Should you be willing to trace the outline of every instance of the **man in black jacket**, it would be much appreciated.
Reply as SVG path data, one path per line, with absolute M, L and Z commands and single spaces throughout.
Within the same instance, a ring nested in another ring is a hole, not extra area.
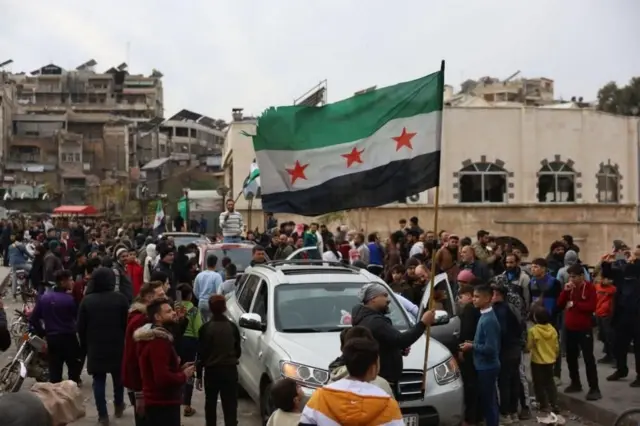
M 111 374 L 114 385 L 114 405 L 116 417 L 122 417 L 124 409 L 124 390 L 121 379 L 121 364 L 123 356 L 125 336 L 129 307 L 129 300 L 120 292 L 114 292 L 116 277 L 112 269 L 104 267 L 100 267 L 93 271 L 91 278 L 92 285 L 79 306 L 77 327 L 81 347 L 87 356 L 87 371 L 93 378 L 93 388 L 100 424 L 109 425 L 109 420 L 105 393 L 107 374 Z
M 613 309 L 612 326 L 615 330 L 614 349 L 616 361 L 616 371 L 605 379 L 609 381 L 616 381 L 627 377 L 629 373 L 627 355 L 632 340 L 634 350 L 636 370 L 636 379 L 630 383 L 630 387 L 640 387 L 640 259 L 636 258 L 640 253 L 634 253 L 626 262 L 622 261 L 616 262 L 613 254 L 605 256 L 602 260 L 602 277 L 611 279 L 616 287 Z M 636 247 L 636 252 L 640 251 Z
M 500 283 L 492 284 L 493 294 L 492 306 L 500 325 L 502 336 L 500 350 L 500 373 L 498 379 L 498 385 L 500 396 L 500 413 L 505 423 L 517 418 L 520 386 L 520 365 L 523 346 L 523 323 L 518 310 L 506 301 L 508 288 Z
M 175 258 L 175 253 L 169 245 L 162 243 L 157 245 L 157 249 L 160 259 L 155 267 L 155 271 L 159 271 L 164 273 L 167 275 L 169 282 L 169 288 L 166 293 L 168 297 L 175 301 L 176 301 L 176 291 L 177 285 L 173 268 L 173 262 Z
M 403 352 L 419 339 L 425 331 L 426 327 L 434 323 L 435 315 L 434 311 L 426 311 L 418 323 L 405 332 L 401 332 L 394 328 L 390 320 L 386 315 L 389 311 L 390 298 L 388 288 L 381 284 L 371 283 L 364 286 L 359 293 L 360 304 L 356 305 L 352 310 L 352 325 L 368 328 L 380 347 L 380 368 L 379 375 L 388 381 L 393 389 L 397 389 L 397 385 L 403 371 Z

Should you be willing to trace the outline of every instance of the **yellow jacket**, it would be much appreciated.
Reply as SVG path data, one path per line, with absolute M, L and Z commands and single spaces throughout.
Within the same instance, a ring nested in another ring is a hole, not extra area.
M 540 325 L 542 324 L 537 324 L 528 330 L 527 347 L 531 354 L 531 362 L 537 364 L 555 364 L 559 351 L 558 333 L 551 324 Z

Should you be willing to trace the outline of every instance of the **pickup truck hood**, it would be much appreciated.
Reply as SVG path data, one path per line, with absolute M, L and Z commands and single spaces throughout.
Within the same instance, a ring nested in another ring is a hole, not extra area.
M 327 369 L 330 363 L 340 355 L 340 343 L 339 332 L 328 332 L 324 333 L 275 333 L 274 342 L 288 354 L 290 361 L 316 368 Z M 426 337 L 422 336 L 411 348 L 410 354 L 404 358 L 404 369 L 423 370 Z M 430 369 L 448 359 L 452 355 L 444 346 L 434 339 L 431 339 L 429 350 L 428 368 Z

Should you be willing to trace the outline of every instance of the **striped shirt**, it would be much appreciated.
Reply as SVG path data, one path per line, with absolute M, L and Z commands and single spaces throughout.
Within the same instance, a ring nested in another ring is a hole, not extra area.
M 242 216 L 238 211 L 228 212 L 228 211 L 221 214 L 219 220 L 219 224 L 222 231 L 224 237 L 240 237 L 242 233 L 244 224 Z

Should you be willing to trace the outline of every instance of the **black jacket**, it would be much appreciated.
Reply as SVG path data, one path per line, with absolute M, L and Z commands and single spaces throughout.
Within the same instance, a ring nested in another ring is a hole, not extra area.
M 491 278 L 491 271 L 486 263 L 483 262 L 476 258 L 473 263 L 467 264 L 460 264 L 460 270 L 470 270 L 476 278 L 480 280 L 483 284 L 487 284 Z
M 6 351 L 10 347 L 11 343 L 11 338 L 10 333 L 8 327 L 7 317 L 5 312 L 3 308 L 0 308 L 0 352 Z
M 173 270 L 172 265 L 162 261 L 159 261 L 155 266 L 154 270 L 164 272 L 168 277 L 170 287 L 167 296 L 174 300 L 176 299 L 176 291 L 177 283 L 175 279 L 175 275 Z
M 55 282 L 54 274 L 58 271 L 63 269 L 63 265 L 61 259 L 55 254 L 50 252 L 45 255 L 44 260 L 44 267 L 43 265 L 44 272 L 43 274 L 45 283 Z
M 603 261 L 601 265 L 603 277 L 611 279 L 616 287 L 616 292 L 614 297 L 612 323 L 617 326 L 624 328 L 627 326 L 634 326 L 640 322 L 640 260 L 631 263 L 621 262 L 611 263 Z
M 123 294 L 114 291 L 115 283 L 115 275 L 110 268 L 102 267 L 95 270 L 92 275 L 92 286 L 80 304 L 77 324 L 80 343 L 87 356 L 87 369 L 89 374 L 100 373 L 120 374 L 120 370 L 123 353 L 129 306 L 127 299 Z
M 113 270 L 115 278 L 115 284 L 117 291 L 125 296 L 129 304 L 133 303 L 133 286 L 131 281 L 124 266 L 117 261 L 113 262 Z
M 515 309 L 506 302 L 494 302 L 492 306 L 501 328 L 501 342 L 500 355 L 502 359 L 509 360 L 519 359 L 523 348 L 523 333 L 522 322 Z
M 478 323 L 481 314 L 479 309 L 476 308 L 471 302 L 462 307 L 460 314 L 460 326 L 459 343 L 461 344 L 468 341 L 470 342 L 474 341 Z M 474 370 L 473 361 L 473 351 L 463 352 L 464 356 L 464 366 Z
M 407 331 L 401 332 L 393 327 L 390 319 L 380 312 L 373 310 L 363 305 L 356 305 L 352 310 L 352 325 L 368 328 L 379 345 L 380 353 L 380 368 L 379 375 L 391 383 L 397 384 L 401 377 L 403 368 L 403 360 L 402 351 L 409 347 L 421 337 L 425 330 L 425 325 L 421 322 L 419 322 Z
M 199 331 L 197 363 L 197 377 L 201 378 L 203 368 L 220 367 L 235 367 L 241 355 L 240 336 L 238 327 L 224 316 L 223 318 L 209 321 L 202 326 Z

